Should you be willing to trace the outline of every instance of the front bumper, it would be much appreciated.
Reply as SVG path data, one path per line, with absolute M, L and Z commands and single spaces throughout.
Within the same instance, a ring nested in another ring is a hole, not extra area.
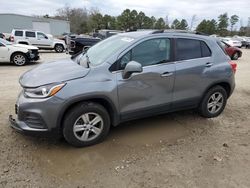
M 16 111 L 17 118 L 14 119 L 12 115 L 9 116 L 9 119 L 11 127 L 18 131 L 18 132 L 31 134 L 35 135 L 39 134 L 46 135 L 51 135 L 55 136 L 55 133 L 58 134 L 60 133 L 60 126 L 57 125 L 57 123 L 59 115 L 59 108 L 60 110 L 62 104 L 62 100 L 56 97 L 47 98 L 43 99 L 38 99 L 26 98 L 23 93 L 24 92 L 21 92 L 18 98 L 17 102 L 15 106 L 15 113 Z
M 38 129 L 29 127 L 25 122 L 19 121 L 15 119 L 14 119 L 12 115 L 9 115 L 9 119 L 11 127 L 19 132 L 24 133 L 32 133 L 30 134 L 37 133 L 44 133 L 48 132 L 48 129 Z
M 40 59 L 39 53 L 38 50 L 32 50 L 31 54 L 29 51 L 26 55 L 29 61 L 36 61 Z

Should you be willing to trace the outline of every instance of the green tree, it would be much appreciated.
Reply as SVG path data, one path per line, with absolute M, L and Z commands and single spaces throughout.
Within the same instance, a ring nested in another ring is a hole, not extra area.
M 138 29 L 142 29 L 144 25 L 145 20 L 145 16 L 146 17 L 144 12 L 140 11 L 139 14 L 138 14 L 136 19 L 137 23 L 137 27 Z
M 160 18 L 156 21 L 155 25 L 155 29 L 165 29 L 165 22 L 163 18 Z
M 229 23 L 229 21 L 228 14 L 226 13 L 219 15 L 218 20 L 218 33 L 222 36 L 226 36 L 228 32 L 227 27 L 228 29 Z
M 185 30 L 189 29 L 188 28 L 188 24 L 186 20 L 184 19 L 181 20 L 181 21 L 178 29 Z
M 210 20 L 204 20 L 206 19 L 202 20 L 202 22 L 200 22 L 196 29 L 196 31 L 204 33 L 209 35 L 214 34 L 216 33 L 217 25 L 216 21 L 214 19 Z
M 239 20 L 239 16 L 236 15 L 232 15 L 230 18 L 231 32 L 233 31 L 233 28 L 235 25 Z
M 171 29 L 180 29 L 180 25 L 181 25 L 180 21 L 177 19 L 176 19 L 172 22 Z

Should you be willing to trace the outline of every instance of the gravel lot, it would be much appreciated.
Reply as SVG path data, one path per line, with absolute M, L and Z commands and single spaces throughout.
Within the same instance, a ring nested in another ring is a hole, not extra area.
M 14 106 L 17 95 L 21 88 L 18 83 L 18 79 L 25 71 L 35 67 L 37 63 L 21 67 L 17 67 L 10 64 L 0 64 L 0 187 L 101 187 L 106 188 L 117 187 L 121 188 L 126 187 L 188 187 L 192 188 L 199 187 L 215 187 L 222 188 L 241 187 L 245 188 L 250 187 L 250 50 L 243 49 L 243 57 L 237 61 L 238 67 L 236 78 L 236 88 L 224 112 L 220 117 L 212 119 L 203 119 L 194 112 L 190 111 L 179 112 L 130 122 L 112 129 L 107 139 L 102 143 L 91 147 L 78 149 L 69 146 L 66 141 L 23 136 L 9 128 L 8 115 L 14 113 Z M 39 63 L 69 56 L 65 54 L 47 53 L 41 53 L 41 59 Z

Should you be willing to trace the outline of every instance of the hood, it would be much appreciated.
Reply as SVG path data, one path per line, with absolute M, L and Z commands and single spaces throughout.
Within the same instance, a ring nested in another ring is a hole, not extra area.
M 54 61 L 56 62 L 45 63 L 35 68 L 28 71 L 21 76 L 19 81 L 22 87 L 37 87 L 48 84 L 54 83 L 58 83 L 63 82 L 74 79 L 81 78 L 87 75 L 90 70 L 89 68 L 84 68 L 83 66 L 79 65 L 70 59 L 62 59 L 64 60 Z
M 20 48 L 29 49 L 34 50 L 38 50 L 38 48 L 34 46 L 21 44 L 13 44 L 12 46 Z
M 57 42 L 65 44 L 65 41 L 60 39 L 54 38 L 54 40 L 53 38 L 54 42 Z

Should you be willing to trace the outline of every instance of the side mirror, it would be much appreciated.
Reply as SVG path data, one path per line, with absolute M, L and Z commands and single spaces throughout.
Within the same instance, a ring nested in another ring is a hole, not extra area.
M 47 35 L 46 37 L 45 35 L 45 39 L 48 39 Z
M 91 47 L 89 46 L 84 46 L 83 49 L 85 51 L 86 51 Z
M 124 71 L 123 72 L 123 79 L 125 79 L 129 78 L 132 74 L 133 73 L 137 73 L 142 72 L 142 68 L 141 64 L 135 61 L 130 61 L 125 67 Z

